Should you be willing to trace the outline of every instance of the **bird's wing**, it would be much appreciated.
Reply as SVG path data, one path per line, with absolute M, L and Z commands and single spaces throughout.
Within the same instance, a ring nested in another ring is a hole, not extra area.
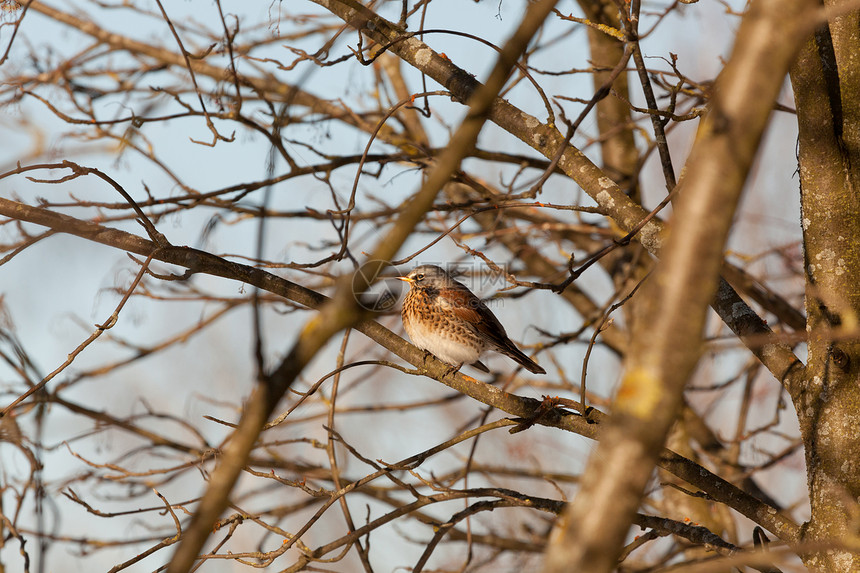
M 497 318 L 483 302 L 467 289 L 463 287 L 458 289 L 446 289 L 444 300 L 454 314 L 475 326 L 479 335 L 492 345 L 500 352 L 510 357 L 522 365 L 532 373 L 545 374 L 545 370 L 525 354 L 509 339 L 503 326 Z
M 505 329 L 497 318 L 485 304 L 465 287 L 457 289 L 448 289 L 445 293 L 445 297 L 450 305 L 452 312 L 460 318 L 472 324 L 476 327 L 478 334 L 493 344 L 500 347 L 508 347 L 509 341 Z

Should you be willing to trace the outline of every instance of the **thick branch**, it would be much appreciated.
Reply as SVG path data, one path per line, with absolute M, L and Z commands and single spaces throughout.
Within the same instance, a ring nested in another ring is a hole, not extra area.
M 552 573 L 572 570 L 607 571 L 614 569 L 624 540 L 658 456 L 681 405 L 684 385 L 698 360 L 707 307 L 716 294 L 723 249 L 737 203 L 772 108 L 800 40 L 801 18 L 815 8 L 813 1 L 760 0 L 752 4 L 740 27 L 734 53 L 719 79 L 711 107 L 689 158 L 685 187 L 678 200 L 670 234 L 660 262 L 642 294 L 644 309 L 633 326 L 632 344 L 614 406 L 613 421 L 587 464 L 580 489 L 553 536 L 544 570 Z

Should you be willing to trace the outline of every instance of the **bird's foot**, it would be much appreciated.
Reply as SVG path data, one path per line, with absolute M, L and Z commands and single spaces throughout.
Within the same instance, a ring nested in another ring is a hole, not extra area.
M 429 357 L 434 356 L 427 350 L 423 350 L 423 364 L 426 368 L 427 362 Z
M 455 365 L 446 364 L 448 367 L 442 377 L 446 377 L 453 374 L 457 373 L 463 365 L 463 363 L 462 363 Z

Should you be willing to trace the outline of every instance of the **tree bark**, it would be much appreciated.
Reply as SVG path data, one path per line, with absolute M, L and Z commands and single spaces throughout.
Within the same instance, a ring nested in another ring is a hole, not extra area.
M 856 334 L 860 312 L 860 244 L 856 239 L 860 212 L 860 103 L 857 98 L 860 88 L 860 70 L 854 61 L 860 52 L 860 11 L 837 16 L 818 28 L 804 43 L 791 73 L 799 126 L 799 162 L 806 287 L 808 354 L 804 388 L 794 403 L 805 445 L 811 516 L 804 530 L 804 539 L 813 549 L 804 555 L 805 564 L 814 570 L 845 571 L 860 569 L 860 557 L 855 553 L 857 502 L 860 491 L 860 389 L 856 384 L 860 373 L 860 346 Z M 849 338 L 839 334 L 855 331 Z

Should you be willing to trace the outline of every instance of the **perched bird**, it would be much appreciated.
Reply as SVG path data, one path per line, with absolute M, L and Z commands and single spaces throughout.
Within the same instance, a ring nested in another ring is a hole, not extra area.
M 518 349 L 508 337 L 504 328 L 494 314 L 465 286 L 455 280 L 440 267 L 432 265 L 425 265 L 414 268 L 408 275 L 397 278 L 410 284 L 410 290 L 403 303 L 402 318 L 405 329 L 416 346 L 431 353 L 441 360 L 458 368 L 464 364 L 470 364 L 486 372 L 490 370 L 478 360 L 485 351 L 492 350 L 505 354 L 534 374 L 546 374 L 544 369 Z

